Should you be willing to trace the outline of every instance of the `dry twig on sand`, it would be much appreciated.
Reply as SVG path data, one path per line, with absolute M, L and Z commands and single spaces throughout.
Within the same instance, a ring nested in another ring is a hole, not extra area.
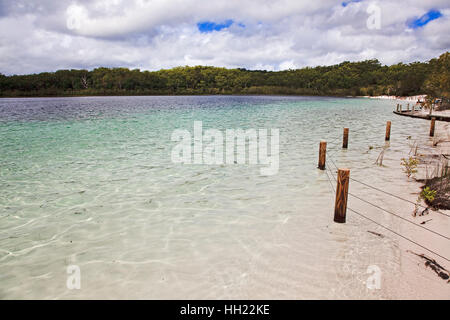
M 409 250 L 406 251 L 409 252 L 425 260 L 425 265 L 426 267 L 430 267 L 439 277 L 445 280 L 448 280 L 447 282 L 450 283 L 450 279 L 449 281 L 450 276 L 450 272 L 447 270 L 433 259 L 428 257 L 424 254 L 419 254 Z

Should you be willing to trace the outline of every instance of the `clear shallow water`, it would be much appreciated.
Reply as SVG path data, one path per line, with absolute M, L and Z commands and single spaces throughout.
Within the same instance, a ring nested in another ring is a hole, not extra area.
M 352 175 L 376 185 L 403 185 L 408 190 L 401 173 L 390 174 L 388 167 L 398 166 L 398 159 L 410 151 L 404 140 L 418 131 L 426 134 L 427 122 L 392 116 L 394 102 L 362 99 L 295 97 L 215 97 L 120 97 L 1 99 L 0 107 L 0 298 L 253 298 L 389 298 L 402 275 L 398 245 L 395 236 L 381 240 L 366 232 L 377 228 L 355 216 L 349 216 L 347 225 L 332 224 L 334 199 L 325 173 L 316 169 L 319 140 L 327 139 L 329 151 L 337 162 L 352 169 Z M 179 128 L 193 132 L 193 121 L 202 120 L 204 128 L 280 128 L 280 166 L 277 176 L 261 176 L 257 165 L 192 165 L 172 164 L 170 154 L 175 143 L 170 141 L 172 131 Z M 385 281 L 381 290 L 368 290 L 365 285 L 367 266 L 377 264 L 394 281 Z M 392 120 L 392 138 L 383 169 L 373 165 L 384 142 L 385 120 Z M 67 265 L 78 265 L 81 270 L 81 290 L 67 290 Z M 343 126 L 350 127 L 349 151 L 339 149 Z M 391 201 L 365 190 L 369 198 L 380 201 Z M 369 144 L 376 148 L 369 152 Z

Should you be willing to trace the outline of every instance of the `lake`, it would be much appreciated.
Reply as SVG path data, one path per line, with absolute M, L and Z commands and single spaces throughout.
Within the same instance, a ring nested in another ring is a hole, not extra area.
M 400 257 L 399 240 L 394 234 L 381 239 L 366 231 L 387 232 L 349 211 L 346 224 L 333 224 L 334 198 L 327 171 L 317 170 L 319 140 L 327 140 L 329 156 L 340 166 L 351 168 L 351 176 L 385 189 L 401 187 L 404 193 L 415 193 L 416 185 L 408 183 L 399 166 L 399 159 L 409 153 L 408 136 L 426 137 L 428 125 L 426 121 L 395 116 L 392 112 L 397 102 L 358 98 L 260 96 L 156 96 L 148 97 L 16 98 L 0 99 L 0 299 L 36 298 L 41 299 L 67 298 L 236 299 L 395 298 L 395 288 L 404 278 Z M 170 138 L 176 128 L 193 132 L 194 121 L 202 121 L 203 129 L 279 129 L 279 169 L 274 175 L 261 175 L 261 164 L 190 164 L 174 163 L 170 156 L 176 143 Z M 350 183 L 351 190 L 389 208 L 398 208 L 402 204 L 366 188 Z M 374 164 L 383 146 L 386 120 L 392 120 L 392 136 L 383 168 Z M 394 218 L 372 211 L 350 198 L 349 205 L 366 211 L 398 231 L 407 232 Z M 386 275 L 379 290 L 367 289 L 368 267 L 376 265 Z M 77 266 L 80 277 L 80 289 L 68 290 L 68 266 Z M 342 127 L 350 127 L 349 150 L 341 150 Z

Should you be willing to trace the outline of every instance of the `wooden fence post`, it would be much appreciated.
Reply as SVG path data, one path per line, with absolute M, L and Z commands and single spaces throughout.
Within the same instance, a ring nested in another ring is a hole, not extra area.
M 326 158 L 326 148 L 327 142 L 325 141 L 320 141 L 319 150 L 319 155 L 318 168 L 321 170 L 325 170 Z
M 348 147 L 348 142 L 349 128 L 344 128 L 343 133 L 343 143 L 342 148 L 347 149 Z
M 391 125 L 391 121 L 387 121 L 386 125 L 385 140 L 386 141 L 390 141 L 390 137 Z
M 436 118 L 434 117 L 431 118 L 430 131 L 430 136 L 433 137 L 434 137 L 435 127 L 435 122 Z
M 348 191 L 349 183 L 350 169 L 338 169 L 337 178 L 336 198 L 335 203 L 334 222 L 341 223 L 346 223 L 346 213 L 347 207 Z

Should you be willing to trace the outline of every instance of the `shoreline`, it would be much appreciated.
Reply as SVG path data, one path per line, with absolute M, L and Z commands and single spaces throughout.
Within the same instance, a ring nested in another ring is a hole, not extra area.
M 79 95 L 26 95 L 0 96 L 0 99 L 14 99 L 19 98 L 23 99 L 44 98 L 70 98 L 103 97 L 169 97 L 192 96 L 266 96 L 306 97 L 320 97 L 343 98 L 352 98 L 390 100 L 399 100 L 413 102 L 417 102 L 417 99 L 423 99 L 428 95 L 402 96 L 356 96 L 346 95 L 308 94 L 303 95 L 286 93 L 280 94 L 273 93 L 269 94 L 259 93 L 224 93 L 214 94 L 210 93 L 186 94 L 183 93 L 179 94 L 151 94 L 145 93 L 143 94 L 101 94 Z

